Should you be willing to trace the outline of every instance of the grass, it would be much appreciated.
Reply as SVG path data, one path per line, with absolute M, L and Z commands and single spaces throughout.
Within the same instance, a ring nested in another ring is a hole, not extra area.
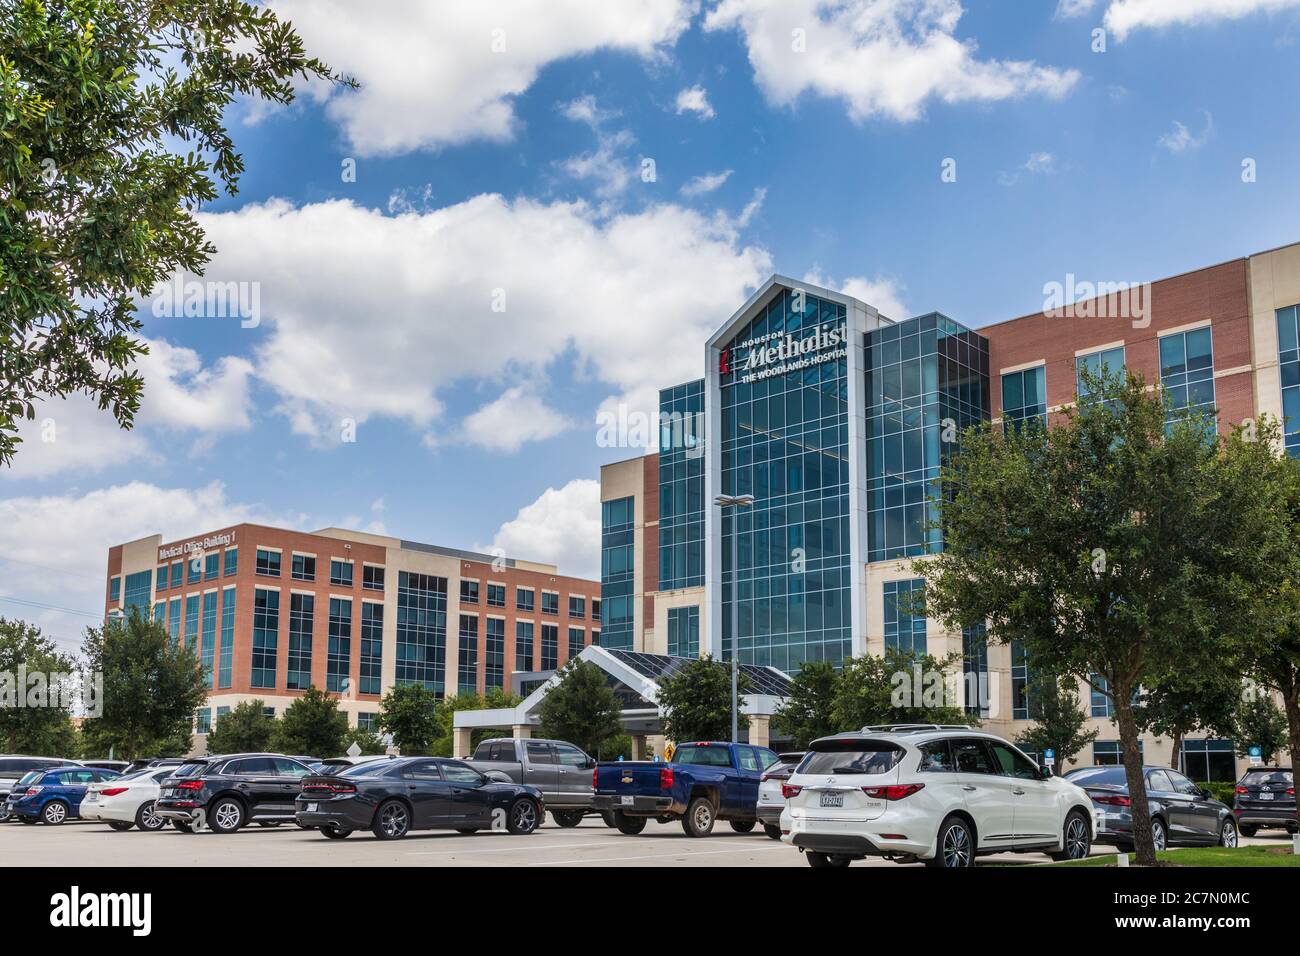
M 1235 848 L 1211 847 L 1197 847 L 1165 851 L 1157 854 L 1158 861 L 1167 865 L 1189 867 L 1291 867 L 1300 868 L 1300 856 L 1294 855 L 1289 844 L 1279 846 L 1257 845 Z M 1116 866 L 1115 855 L 1091 856 L 1084 860 L 1053 864 L 1057 866 L 1086 867 Z M 1129 854 L 1130 865 L 1134 859 L 1134 854 Z

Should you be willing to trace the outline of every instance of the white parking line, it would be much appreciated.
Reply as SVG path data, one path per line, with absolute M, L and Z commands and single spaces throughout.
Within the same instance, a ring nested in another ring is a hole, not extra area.
M 558 861 L 549 861 L 529 863 L 529 867 L 548 866 L 562 866 L 589 863 L 603 864 L 613 862 L 622 862 L 642 860 L 667 859 L 677 856 L 687 857 L 750 852 L 765 852 L 777 850 L 791 851 L 783 846 L 773 846 L 769 847 L 750 847 L 713 851 L 675 850 L 667 853 L 609 858 L 588 858 Z
M 461 853 L 480 854 L 537 850 L 554 850 L 572 848 L 582 848 L 603 846 L 626 845 L 626 840 L 549 845 L 541 841 L 535 841 L 528 845 L 512 840 L 512 846 L 488 849 L 473 849 L 460 844 L 454 849 L 418 851 L 408 854 L 412 856 L 429 855 L 444 855 L 450 853 Z

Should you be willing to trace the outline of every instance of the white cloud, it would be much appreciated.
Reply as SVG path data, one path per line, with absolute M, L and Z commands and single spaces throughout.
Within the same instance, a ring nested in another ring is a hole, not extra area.
M 22 441 L 10 467 L 0 468 L 0 477 L 14 480 L 41 479 L 62 473 L 93 473 L 126 461 L 153 464 L 161 461 L 152 451 L 139 426 L 129 431 L 121 429 L 109 411 L 99 409 L 94 401 L 85 395 L 75 394 L 63 399 L 49 399 L 37 402 L 35 420 L 22 420 L 18 427 L 18 436 Z
M 199 354 L 191 349 L 174 345 L 162 339 L 146 340 L 150 352 L 138 360 L 137 367 L 144 379 L 145 391 L 139 418 L 141 423 L 214 432 L 240 431 L 251 427 L 249 386 L 253 371 L 252 363 L 243 358 L 231 356 L 221 358 L 211 367 L 204 367 Z
M 1059 0 L 1055 15 L 1059 19 L 1070 19 L 1080 17 L 1091 12 L 1098 0 Z
M 389 155 L 476 140 L 508 141 L 518 125 L 511 99 L 529 88 L 542 68 L 551 62 L 600 50 L 617 50 L 649 58 L 673 43 L 688 26 L 696 0 L 640 0 L 632 5 L 602 0 L 475 0 L 466 3 L 392 0 L 379 4 L 340 0 L 268 0 L 270 8 L 293 23 L 310 52 L 358 80 L 362 87 L 354 92 L 315 82 L 309 88 L 310 96 L 327 101 L 327 114 L 341 126 L 351 149 L 361 156 Z
M 1175 121 L 1171 130 L 1158 138 L 1157 145 L 1174 154 L 1179 154 L 1198 149 L 1205 145 L 1214 135 L 1214 127 L 1212 114 L 1204 112 L 1205 122 L 1200 134 L 1193 134 L 1186 125 L 1179 121 Z
M 902 287 L 892 279 L 880 278 L 851 277 L 839 283 L 815 270 L 807 273 L 803 276 L 803 281 L 841 292 L 875 307 L 882 316 L 898 322 L 910 317 L 912 313 L 904 303 L 902 297 Z
M 715 190 L 725 183 L 732 174 L 733 170 L 728 169 L 720 172 L 705 174 L 694 177 L 681 187 L 681 194 L 688 197 L 695 197 L 709 193 Z
M 682 89 L 678 94 L 676 100 L 676 111 L 678 115 L 689 112 L 696 114 L 700 119 L 713 119 L 716 114 L 708 99 L 707 91 L 700 85 Z
M 1104 19 L 1105 26 L 1122 42 L 1133 31 L 1143 29 L 1155 29 L 1177 25 L 1200 25 L 1220 20 L 1237 20 L 1253 14 L 1266 12 L 1271 13 L 1291 9 L 1300 9 L 1300 0 L 1111 0 Z
M 498 451 L 515 452 L 528 441 L 541 441 L 555 436 L 571 427 L 573 423 L 560 413 L 549 407 L 539 396 L 520 385 L 508 389 L 495 400 L 481 407 L 465 419 L 463 430 L 464 439 L 471 444 Z
M 618 117 L 618 112 L 600 109 L 593 95 L 587 95 L 560 106 L 560 112 L 567 118 L 588 125 L 597 139 L 597 149 L 562 160 L 559 165 L 567 174 L 576 179 L 594 181 L 596 196 L 605 199 L 611 199 L 624 192 L 633 179 L 634 170 L 631 158 L 626 152 L 636 141 L 629 130 L 607 130 L 607 122 Z
M 575 360 L 581 373 L 624 391 L 699 377 L 704 340 L 772 269 L 767 251 L 739 243 L 738 221 L 665 203 L 633 214 L 603 215 L 585 203 L 550 203 L 482 194 L 446 208 L 391 216 L 341 200 L 295 206 L 280 200 L 200 216 L 210 239 L 219 250 L 206 271 L 209 280 L 252 276 L 262 283 L 264 344 L 256 351 L 257 376 L 279 394 L 280 408 L 298 432 L 318 437 L 336 433 L 341 418 L 395 417 L 426 433 L 442 413 L 439 391 L 459 381 L 544 381 L 547 367 L 562 355 Z
M 576 479 L 558 489 L 549 488 L 532 503 L 520 509 L 515 518 L 503 524 L 495 535 L 493 546 L 502 549 L 508 557 L 555 564 L 563 575 L 598 579 L 600 574 L 600 549 L 601 515 L 599 482 L 592 479 Z
M 957 0 L 843 0 L 832 5 L 815 0 L 720 0 L 705 18 L 705 30 L 739 29 L 744 35 L 751 64 L 767 99 L 779 105 L 792 105 L 804 92 L 845 100 L 850 116 L 859 121 L 876 115 L 907 122 L 920 117 L 931 98 L 950 103 L 1000 100 L 1034 93 L 1058 98 L 1068 93 L 1080 77 L 1078 71 L 1043 67 L 1031 61 L 978 59 L 974 41 L 960 41 L 953 35 L 964 10 Z
M 1032 175 L 1049 175 L 1055 171 L 1055 158 L 1053 154 L 1043 151 L 1038 151 L 1030 154 L 1028 158 L 1013 172 L 1002 171 L 999 175 L 999 184 L 1006 186 L 1014 185 L 1020 180 L 1022 172 Z

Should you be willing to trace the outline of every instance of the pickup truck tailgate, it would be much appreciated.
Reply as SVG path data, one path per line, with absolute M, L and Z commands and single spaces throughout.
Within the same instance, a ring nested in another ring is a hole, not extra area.
M 661 771 L 666 767 L 663 763 L 622 761 L 615 763 L 603 763 L 597 766 L 597 793 L 621 795 L 661 795 Z

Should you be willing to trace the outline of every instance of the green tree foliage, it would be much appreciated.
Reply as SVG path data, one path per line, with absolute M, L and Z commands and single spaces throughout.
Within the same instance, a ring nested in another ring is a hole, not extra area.
M 613 738 L 622 733 L 621 718 L 622 708 L 602 669 L 595 664 L 574 657 L 559 673 L 559 683 L 550 689 L 540 706 L 541 736 L 571 742 L 591 755 L 597 754 Z
M 339 709 L 337 697 L 310 685 L 302 696 L 292 702 L 276 722 L 269 747 L 279 753 L 327 757 L 342 756 L 346 746 L 344 740 L 348 730 L 347 715 Z
M 381 755 L 386 753 L 386 746 L 382 738 L 371 730 L 359 727 L 353 727 L 348 729 L 344 736 L 343 745 L 343 750 L 345 754 L 354 742 L 359 747 L 362 755 Z
M 1017 738 L 1017 744 L 1023 749 L 1040 754 L 1040 760 L 1049 748 L 1055 755 L 1055 772 L 1064 773 L 1068 763 L 1098 737 L 1098 730 L 1085 730 L 1087 721 L 1077 689 L 1077 682 L 1071 678 L 1062 678 L 1046 673 L 1036 673 L 1031 682 L 1030 697 L 1034 703 L 1032 714 L 1034 724 Z
M 1064 412 L 1056 426 L 1003 433 L 988 426 L 963 433 L 959 450 L 941 474 L 946 496 L 941 515 L 945 551 L 918 562 L 931 610 L 952 629 L 987 622 L 989 639 L 996 643 L 1023 640 L 1030 665 L 1083 681 L 1093 674 L 1108 675 L 1133 808 L 1138 863 L 1155 863 L 1138 741 L 1140 727 L 1132 700 L 1139 687 L 1156 687 L 1176 669 L 1201 673 L 1230 663 L 1248 617 L 1263 543 L 1274 533 L 1273 504 L 1257 482 L 1233 480 L 1243 442 L 1229 450 L 1200 419 L 1185 419 L 1166 431 L 1166 407 L 1159 392 L 1150 392 L 1139 377 L 1084 375 L 1083 392 L 1091 397 Z
M 87 630 L 81 653 L 87 675 L 102 675 L 102 716 L 86 718 L 82 726 L 85 750 L 105 754 L 111 749 L 116 757 L 126 759 L 155 755 L 165 746 L 173 746 L 180 740 L 188 741 L 196 709 L 205 701 L 212 681 L 192 649 L 172 642 L 164 625 L 155 621 L 147 609 L 133 608 L 124 621 L 110 621 L 102 628 Z
M 17 446 L 17 419 L 34 418 L 36 400 L 83 391 L 128 428 L 139 406 L 142 382 L 132 363 L 147 350 L 138 338 L 137 302 L 178 269 L 200 274 L 213 252 L 194 214 L 200 206 L 217 198 L 217 181 L 232 195 L 244 165 L 224 124 L 224 113 L 238 96 L 289 103 L 298 78 L 337 79 L 323 63 L 305 54 L 300 38 L 265 6 L 239 0 L 9 0 L 0 20 L 0 295 L 6 342 L 0 381 L 0 465 L 10 462 Z
M 697 741 L 725 741 L 730 739 L 732 714 L 731 695 L 731 669 L 728 663 L 714 661 L 707 655 L 689 661 L 669 677 L 660 681 L 658 703 L 666 712 L 662 720 L 663 734 L 674 743 Z M 747 676 L 741 670 L 738 681 L 739 728 L 748 728 L 749 718 L 743 711 L 745 701 L 744 694 L 751 688 Z
M 271 740 L 275 731 L 276 719 L 265 714 L 265 703 L 260 699 L 251 699 L 238 704 L 225 714 L 219 717 L 208 735 L 207 744 L 208 753 L 216 755 L 238 753 L 251 753 L 266 752 L 271 749 Z
M 432 743 L 438 738 L 440 728 L 436 711 L 438 701 L 434 692 L 420 684 L 407 684 L 392 687 L 382 699 L 377 722 L 381 729 L 392 736 L 394 744 L 404 756 L 428 754 Z
M 55 643 L 43 635 L 38 627 L 20 621 L 0 618 L 0 748 L 9 753 L 73 757 L 78 751 L 77 732 L 71 721 L 73 687 L 56 675 L 74 675 L 77 670 L 75 661 L 68 655 L 59 652 Z M 32 681 L 38 677 L 44 689 L 40 706 L 28 706 L 28 690 L 39 689 Z
M 838 730 L 831 717 L 839 675 L 832 662 L 806 662 L 799 673 L 792 678 L 790 695 L 774 714 L 772 725 L 778 733 L 792 738 L 796 748 L 806 748 L 812 740 L 834 733 Z
M 839 732 L 853 730 L 869 725 L 909 723 L 962 724 L 979 723 L 961 707 L 950 704 L 951 690 L 961 669 L 961 656 L 954 654 L 941 659 L 929 655 L 915 656 L 890 649 L 883 656 L 867 655 L 845 661 L 834 692 L 830 713 L 833 725 Z
M 1143 689 L 1134 715 L 1139 727 L 1159 737 L 1169 737 L 1172 741 L 1173 764 L 1178 765 L 1183 741 L 1191 734 L 1199 731 L 1211 737 L 1232 738 L 1234 734 L 1243 691 L 1240 670 L 1225 660 L 1223 666 L 1206 670 L 1176 670 L 1163 676 L 1159 683 Z
M 1286 716 L 1267 693 L 1259 693 L 1250 696 L 1240 707 L 1235 731 L 1232 736 L 1236 743 L 1236 749 L 1239 756 L 1248 757 L 1252 746 L 1260 746 L 1264 764 L 1273 763 L 1278 754 L 1288 746 L 1288 724 Z
M 454 753 L 454 716 L 457 711 L 508 708 L 516 707 L 522 700 L 519 696 L 506 693 L 498 688 L 492 688 L 485 696 L 474 693 L 464 693 L 445 698 L 437 703 L 435 710 L 435 723 L 436 735 L 428 751 L 435 756 L 455 756 L 462 757 L 471 755 Z M 502 736 L 501 730 L 494 728 L 475 729 L 471 735 L 471 752 L 482 740 Z

